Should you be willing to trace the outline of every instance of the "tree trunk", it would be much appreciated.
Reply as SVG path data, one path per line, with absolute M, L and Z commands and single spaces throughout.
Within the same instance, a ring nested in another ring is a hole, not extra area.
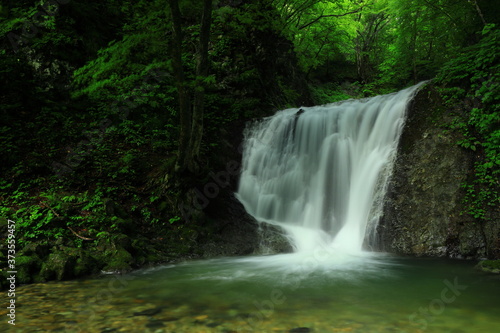
M 417 56 L 418 58 L 417 49 L 417 41 L 419 32 L 418 29 L 418 17 L 421 11 L 417 11 L 414 16 L 413 23 L 413 29 L 411 42 L 412 60 L 411 59 L 412 65 L 412 70 L 413 82 L 415 85 L 418 81 L 417 76 Z
M 182 62 L 182 28 L 181 15 L 178 3 L 178 0 L 169 0 L 171 15 L 173 26 L 173 35 L 171 51 L 172 52 L 173 66 L 178 96 L 180 123 L 178 157 L 175 168 L 177 172 L 183 172 L 187 167 L 190 148 L 191 126 L 191 118 L 188 87 L 187 87 Z
M 474 5 L 477 12 L 479 16 L 480 17 L 483 24 L 485 27 L 487 24 L 487 23 L 479 6 L 477 0 L 475 0 L 473 1 L 473 5 Z
M 189 171 L 195 173 L 199 171 L 199 155 L 203 132 L 203 128 L 204 108 L 206 79 L 208 74 L 208 49 L 212 16 L 212 0 L 204 0 L 204 4 L 202 18 L 199 44 L 197 52 L 197 65 L 196 69 L 197 83 L 195 87 L 194 98 L 191 135 L 189 147 L 190 149 L 187 163 Z

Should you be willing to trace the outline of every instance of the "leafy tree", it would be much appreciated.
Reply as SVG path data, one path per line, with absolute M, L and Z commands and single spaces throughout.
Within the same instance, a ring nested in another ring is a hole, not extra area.
M 390 23 L 386 31 L 393 38 L 383 54 L 385 60 L 380 65 L 380 76 L 396 84 L 403 85 L 407 82 L 417 82 L 424 79 L 429 79 L 433 77 L 442 65 L 454 57 L 462 47 L 466 46 L 471 37 L 482 27 L 473 7 L 468 4 L 466 0 L 459 1 L 445 0 L 434 1 L 422 0 L 412 0 L 410 1 L 389 1 L 387 11 L 390 18 Z
M 278 28 L 294 42 L 295 50 L 298 55 L 300 63 L 306 72 L 310 72 L 331 59 L 354 59 L 352 41 L 356 35 L 356 31 L 360 24 L 352 18 L 365 8 L 365 4 L 353 0 L 335 1 L 329 1 L 309 0 L 305 1 L 289 0 L 274 0 L 273 5 L 279 10 L 281 17 Z
M 176 167 L 177 171 L 183 172 L 187 169 L 191 172 L 195 173 L 199 171 L 198 161 L 203 131 L 204 103 L 205 97 L 203 83 L 207 80 L 208 74 L 208 45 L 210 37 L 210 32 L 212 12 L 212 0 L 203 0 L 203 6 L 202 21 L 200 31 L 200 36 L 197 53 L 196 74 L 196 85 L 194 89 L 194 99 L 192 109 L 189 104 L 190 96 L 183 68 L 182 53 L 182 46 L 183 38 L 181 16 L 178 0 L 169 0 L 169 3 L 173 26 L 172 52 L 173 58 L 173 65 L 176 81 L 176 85 L 178 93 L 180 120 L 179 152 Z
M 389 15 L 387 11 L 387 5 L 386 1 L 381 1 L 373 4 L 369 8 L 358 15 L 358 21 L 363 25 L 357 31 L 357 35 L 354 40 L 356 53 L 357 74 L 362 83 L 369 83 L 375 78 L 377 67 L 383 60 L 381 56 L 384 52 L 384 48 L 387 47 L 387 41 L 383 40 L 386 26 L 390 23 Z

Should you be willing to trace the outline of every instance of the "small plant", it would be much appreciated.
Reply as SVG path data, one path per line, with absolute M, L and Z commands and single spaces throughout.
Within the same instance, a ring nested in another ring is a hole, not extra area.
M 445 66 L 437 77 L 437 81 L 445 86 L 441 91 L 448 104 L 453 105 L 465 100 L 469 105 L 459 107 L 469 111 L 459 113 L 450 127 L 459 131 L 464 137 L 457 144 L 464 148 L 475 152 L 474 177 L 463 185 L 465 193 L 466 212 L 477 219 L 486 219 L 489 207 L 498 207 L 500 203 L 500 129 L 498 125 L 500 121 L 500 66 L 499 62 L 500 46 L 500 30 L 493 24 L 489 24 L 483 30 L 483 37 L 480 43 L 468 49 L 459 57 L 451 61 Z
M 177 222 L 181 221 L 181 217 L 177 216 L 175 216 L 169 219 L 169 221 L 170 224 L 173 224 Z

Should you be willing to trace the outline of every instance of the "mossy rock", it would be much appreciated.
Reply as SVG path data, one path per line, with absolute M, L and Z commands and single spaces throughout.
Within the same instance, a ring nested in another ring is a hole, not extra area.
M 50 246 L 48 242 L 44 241 L 39 241 L 41 242 L 32 242 L 23 247 L 19 254 L 22 255 L 28 256 L 32 256 L 34 255 L 40 258 L 42 258 L 50 254 Z
M 115 240 L 104 238 L 100 239 L 95 251 L 93 254 L 93 258 L 98 262 L 100 267 L 104 267 L 103 270 L 109 272 L 126 272 L 130 271 L 135 263 L 133 256 L 127 249 L 132 247 L 130 239 L 125 235 L 118 235 Z
M 485 261 L 480 261 L 476 266 L 476 268 L 484 272 L 498 274 L 500 274 L 500 260 L 483 260 Z
M 77 257 L 73 271 L 74 276 L 77 277 L 94 274 L 99 272 L 99 263 L 91 256 L 86 252 L 81 251 L 83 252 Z
M 49 255 L 47 260 L 43 264 L 40 273 L 40 277 L 41 281 L 56 280 L 61 280 L 68 279 L 74 277 L 74 270 L 76 263 L 76 257 L 70 254 L 66 253 L 62 251 L 55 251 Z
M 41 260 L 36 256 L 31 256 L 19 255 L 21 256 L 16 256 L 15 261 L 16 262 L 15 269 L 17 271 L 16 278 L 16 284 L 24 284 L 33 282 L 33 276 L 38 272 Z M 1 270 L 1 277 L 2 281 L 0 284 L 1 288 L 8 286 L 8 282 L 5 279 L 9 276 L 8 272 L 8 268 L 4 268 L 4 270 Z M 7 267 L 7 263 L 2 262 L 3 267 Z
M 128 236 L 124 234 L 111 234 L 107 232 L 101 236 L 96 247 L 100 251 L 104 253 L 111 251 L 116 251 L 120 246 L 128 251 L 134 247 L 133 242 L 134 244 L 135 240 L 133 240 Z
M 289 240 L 286 236 L 284 231 L 280 227 L 269 225 L 263 223 L 259 226 L 259 230 L 258 230 L 261 241 L 259 247 L 258 252 L 266 254 L 277 253 L 289 253 L 293 252 L 293 248 L 291 245 Z
M 116 216 L 125 219 L 129 218 L 129 215 L 123 207 L 111 199 L 109 198 L 104 198 L 102 201 L 105 208 L 106 215 L 109 217 L 113 217 Z
M 120 246 L 116 246 L 116 250 L 107 252 L 102 259 L 106 261 L 106 266 L 102 269 L 107 272 L 118 272 L 122 273 L 130 271 L 134 262 L 133 256 L 126 250 Z
M 6 273 L 8 272 L 0 269 L 0 290 L 3 290 L 8 289 L 9 283 L 7 279 L 9 276 L 10 275 Z
M 7 227 L 8 223 L 8 219 L 4 217 L 0 217 L 0 231 L 4 232 L 3 228 L 4 229 Z
M 124 232 L 130 232 L 134 230 L 135 224 L 133 220 L 129 218 L 113 217 L 112 222 L 118 229 Z
M 16 258 L 17 281 L 22 284 L 29 283 L 33 282 L 33 276 L 38 272 L 40 265 L 41 261 L 39 257 L 34 255 L 30 256 L 23 255 Z
M 132 249 L 132 241 L 130 237 L 124 234 L 119 234 L 115 236 L 114 237 L 113 242 L 118 246 L 123 248 L 129 251 Z

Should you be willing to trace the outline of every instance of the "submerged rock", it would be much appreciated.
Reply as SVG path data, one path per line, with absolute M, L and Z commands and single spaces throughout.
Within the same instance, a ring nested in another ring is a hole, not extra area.
M 165 325 L 162 321 L 156 320 L 150 320 L 146 325 L 146 327 L 152 329 L 165 327 Z
M 480 261 L 476 266 L 476 269 L 478 269 L 484 272 L 489 273 L 500 274 L 500 260 L 482 260 L 484 261 Z
M 156 308 L 153 308 L 140 311 L 136 312 L 133 313 L 134 316 L 153 316 L 161 312 L 162 310 L 161 306 Z
M 299 328 L 294 328 L 290 330 L 289 329 L 289 333 L 307 333 L 312 332 L 312 329 L 305 327 L 297 327 Z

